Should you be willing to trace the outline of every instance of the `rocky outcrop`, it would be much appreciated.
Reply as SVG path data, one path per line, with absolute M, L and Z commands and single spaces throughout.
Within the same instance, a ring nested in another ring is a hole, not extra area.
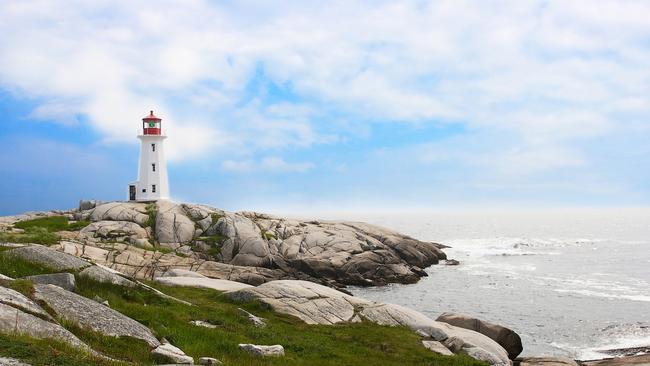
M 7 254 L 18 257 L 23 259 L 58 271 L 73 270 L 80 270 L 91 265 L 91 264 L 86 261 L 69 254 L 59 252 L 43 246 L 37 245 L 29 245 L 31 246 L 20 247 L 7 251 Z
M 390 230 L 363 223 L 295 220 L 248 212 L 231 213 L 204 205 L 182 204 L 161 200 L 156 202 L 155 210 L 147 210 L 147 205 L 139 203 L 113 202 L 101 204 L 77 214 L 77 218 L 87 218 L 95 222 L 82 230 L 79 239 L 95 246 L 103 246 L 93 241 L 114 241 L 147 246 L 146 239 L 151 236 L 163 247 L 172 249 L 192 260 L 180 265 L 163 265 L 163 270 L 177 268 L 194 270 L 207 276 L 244 282 L 255 285 L 274 279 L 298 279 L 316 281 L 335 287 L 346 285 L 380 285 L 393 282 L 412 283 L 427 274 L 423 269 L 446 258 L 441 245 L 417 240 Z M 144 255 L 137 271 L 109 266 L 131 276 L 152 278 L 159 275 L 157 271 L 161 268 L 155 255 Z M 112 256 L 115 262 L 124 261 L 121 252 Z M 196 264 L 207 263 L 202 270 L 196 268 Z M 128 260 L 130 266 L 137 258 L 131 258 L 130 252 Z M 81 208 L 93 206 L 88 203 Z M 149 215 L 155 215 L 153 222 Z
M 602 360 L 591 361 L 585 362 L 580 362 L 584 366 L 646 366 L 650 366 L 650 354 L 641 354 L 639 355 L 626 356 L 622 357 L 610 358 Z M 539 366 L 554 366 L 556 365 L 543 364 Z M 538 366 L 529 364 L 528 365 L 522 364 L 524 366 Z
M 56 273 L 52 274 L 47 274 L 28 276 L 24 279 L 40 284 L 50 284 L 58 286 L 65 289 L 69 291 L 74 291 L 76 287 L 76 281 L 74 275 L 67 273 Z
M 475 331 L 485 335 L 497 342 L 507 351 L 510 359 L 514 359 L 522 352 L 523 348 L 520 336 L 509 328 L 476 318 L 466 314 L 454 313 L 447 312 L 440 315 L 436 320 L 443 322 L 459 327 Z
M 17 359 L 5 357 L 0 357 L 0 366 L 31 366 L 25 363 L 24 363 Z
M 264 345 L 244 344 L 239 344 L 239 348 L 244 351 L 254 356 L 262 357 L 266 357 L 270 356 L 275 357 L 284 356 L 284 350 L 283 346 L 279 345 L 272 345 L 268 346 Z
M 443 355 L 451 356 L 453 353 L 441 343 L 437 341 L 426 340 L 422 340 L 422 345 L 433 352 Z
M 453 353 L 463 353 L 492 365 L 511 365 L 507 352 L 497 343 L 488 337 L 480 333 L 433 320 L 421 313 L 398 305 L 377 303 L 345 294 L 334 289 L 306 281 L 283 280 L 269 282 L 256 287 L 232 292 L 227 295 L 239 302 L 258 300 L 278 312 L 295 316 L 310 324 L 334 324 L 344 322 L 355 322 L 364 319 L 381 325 L 406 326 L 434 341 L 439 342 Z
M 86 328 L 110 336 L 128 336 L 144 340 L 152 347 L 157 347 L 160 343 L 147 327 L 128 317 L 118 312 L 87 298 L 65 290 L 59 287 L 51 285 L 39 285 L 35 285 L 34 298 L 39 301 L 43 301 L 59 317 L 74 323 L 83 328 Z

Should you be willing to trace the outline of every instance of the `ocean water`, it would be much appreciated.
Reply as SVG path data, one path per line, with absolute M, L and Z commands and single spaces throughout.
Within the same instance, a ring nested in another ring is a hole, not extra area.
M 353 294 L 378 301 L 395 303 L 416 309 L 434 318 L 446 311 L 467 313 L 511 328 L 521 335 L 524 346 L 523 355 L 562 355 L 584 360 L 604 357 L 602 350 L 620 348 L 650 346 L 650 209 L 609 209 L 603 210 L 439 212 L 346 214 L 330 215 L 334 218 L 364 221 L 397 230 L 422 240 L 439 242 L 453 247 L 445 250 L 449 257 L 461 261 L 459 266 L 436 265 L 426 269 L 429 276 L 412 285 L 394 285 L 372 288 L 351 288 Z

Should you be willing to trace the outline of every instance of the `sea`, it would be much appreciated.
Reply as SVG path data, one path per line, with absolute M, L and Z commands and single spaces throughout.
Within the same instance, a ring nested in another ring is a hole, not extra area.
M 420 311 L 435 319 L 443 312 L 460 312 L 509 327 L 521 336 L 524 347 L 523 355 L 556 355 L 585 360 L 607 357 L 606 350 L 629 348 L 650 349 L 650 208 L 609 208 L 601 209 L 524 210 L 451 210 L 381 213 L 349 213 L 329 214 L 330 218 L 363 221 L 393 229 L 421 240 L 437 242 L 449 246 L 445 251 L 449 258 L 460 261 L 459 266 L 435 265 L 426 269 L 428 276 L 413 284 L 397 284 L 370 288 L 354 287 L 350 289 L 355 295 L 377 301 L 400 304 Z

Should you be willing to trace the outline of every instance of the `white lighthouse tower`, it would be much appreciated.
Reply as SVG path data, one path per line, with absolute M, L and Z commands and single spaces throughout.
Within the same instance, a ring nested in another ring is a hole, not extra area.
M 151 201 L 163 199 L 169 199 L 169 188 L 165 155 L 163 142 L 166 137 L 162 133 L 161 122 L 161 118 L 156 117 L 151 110 L 150 114 L 142 119 L 143 133 L 137 137 L 141 140 L 140 160 L 138 174 L 138 181 L 129 184 L 129 201 Z

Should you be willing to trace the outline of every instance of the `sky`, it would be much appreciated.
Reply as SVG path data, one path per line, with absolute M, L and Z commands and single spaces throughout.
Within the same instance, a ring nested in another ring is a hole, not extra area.
M 204 203 L 230 210 L 294 211 L 309 210 L 402 210 L 489 207 L 650 206 L 650 1 L 476 1 L 135 1 L 23 1 L 0 3 L 0 214 L 75 207 L 80 199 L 126 200 L 128 182 L 136 180 L 141 120 L 151 109 L 163 119 L 172 199 Z

